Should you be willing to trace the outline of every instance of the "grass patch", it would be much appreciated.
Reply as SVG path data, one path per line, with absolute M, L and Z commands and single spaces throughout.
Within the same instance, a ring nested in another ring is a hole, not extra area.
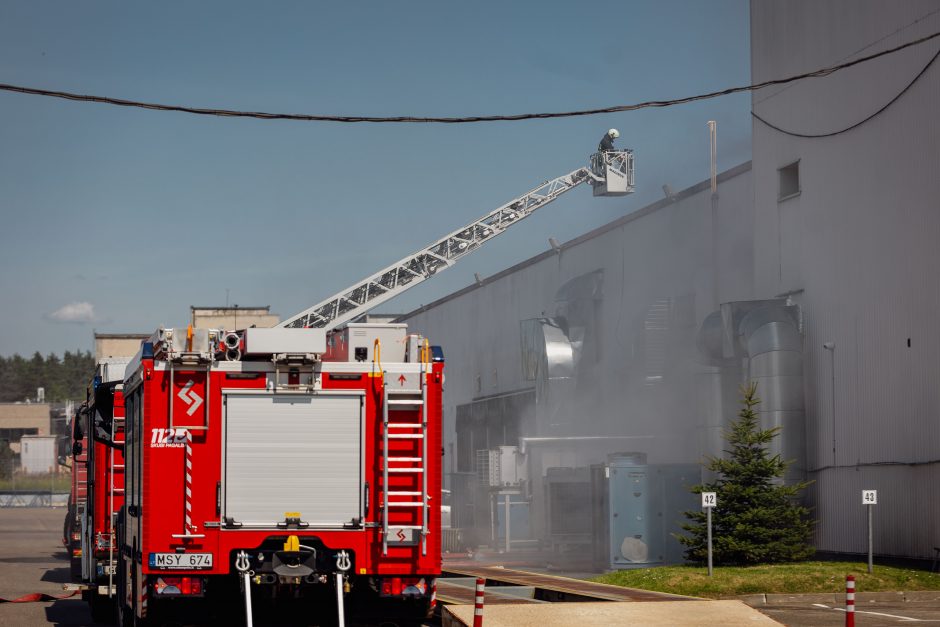
M 33 474 L 27 475 L 18 473 L 13 478 L 5 479 L 0 479 L 0 490 L 17 490 L 38 491 L 69 492 L 71 485 L 71 479 L 70 475 L 62 473 L 51 474 Z
M 846 574 L 853 574 L 856 578 L 856 590 L 860 592 L 891 591 L 940 590 L 940 574 L 912 569 L 875 565 L 872 575 L 867 574 L 867 563 L 849 562 L 814 562 L 743 567 L 715 567 L 713 577 L 708 577 L 706 567 L 677 566 L 617 571 L 594 578 L 593 581 L 627 587 L 709 598 L 759 593 L 844 593 Z

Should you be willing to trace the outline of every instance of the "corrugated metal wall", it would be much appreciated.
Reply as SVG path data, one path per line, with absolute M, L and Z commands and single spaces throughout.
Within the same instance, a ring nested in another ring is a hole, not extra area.
M 937 486 L 940 439 L 938 385 L 940 378 L 940 245 L 940 176 L 940 128 L 936 113 L 940 100 L 940 64 L 932 68 L 885 112 L 855 129 L 829 138 L 799 138 L 780 133 L 755 120 L 753 130 L 755 206 L 755 274 L 758 296 L 767 297 L 794 290 L 805 317 L 805 377 L 810 477 L 819 481 L 813 492 L 819 516 L 818 545 L 821 550 L 859 552 L 867 550 L 860 490 L 879 488 L 875 551 L 882 554 L 928 557 L 940 539 L 940 490 Z M 883 50 L 940 30 L 940 3 L 923 1 L 896 3 L 848 0 L 800 1 L 783 3 L 751 2 L 752 76 L 757 81 L 799 73 Z M 754 93 L 753 110 L 782 129 L 811 134 L 837 131 L 868 117 L 902 91 L 937 51 L 940 43 L 932 42 L 830 76 Z M 801 194 L 778 201 L 778 169 L 799 160 Z M 822 348 L 827 341 L 836 344 L 832 351 Z

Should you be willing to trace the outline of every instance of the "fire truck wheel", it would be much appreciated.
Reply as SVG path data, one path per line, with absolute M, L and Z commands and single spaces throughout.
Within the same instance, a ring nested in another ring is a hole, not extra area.
M 149 617 L 141 618 L 137 616 L 137 595 L 135 592 L 133 604 L 133 607 L 127 609 L 130 616 L 130 623 L 127 627 L 150 627 L 156 622 L 151 618 L 155 609 L 151 603 L 149 607 Z M 133 570 L 131 577 L 132 583 L 132 590 L 137 591 L 138 589 L 138 581 L 135 567 Z
M 132 616 L 132 612 L 119 598 L 115 604 L 116 611 L 115 612 L 116 623 L 117 627 L 133 627 L 131 618 Z
M 119 553 L 116 568 L 116 593 L 114 605 L 114 616 L 117 627 L 133 627 L 132 623 L 133 611 L 124 601 L 127 591 L 125 579 L 125 559 L 121 551 Z
M 424 599 L 415 600 L 411 605 L 407 614 L 407 619 L 414 620 L 416 625 L 420 625 L 426 619 L 431 618 L 433 611 L 430 605 L 430 598 L 422 598 Z
M 89 599 L 89 603 L 92 616 L 94 623 L 110 624 L 114 617 L 115 609 L 115 605 L 114 600 L 110 599 L 105 596 L 97 594 L 92 594 Z
M 389 603 L 382 605 L 382 616 L 393 621 L 402 627 L 420 627 L 426 619 L 431 618 L 433 611 L 430 606 L 429 599 L 413 599 L 405 600 L 397 599 Z

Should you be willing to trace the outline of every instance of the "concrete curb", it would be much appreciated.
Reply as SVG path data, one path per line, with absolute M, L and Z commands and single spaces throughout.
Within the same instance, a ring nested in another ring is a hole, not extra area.
M 818 603 L 837 604 L 844 603 L 845 595 L 837 593 L 813 593 L 811 594 L 755 594 L 731 596 L 720 598 L 738 600 L 752 607 L 756 607 L 810 603 Z M 870 603 L 935 602 L 940 601 L 940 591 L 891 591 L 887 592 L 856 592 L 856 604 Z

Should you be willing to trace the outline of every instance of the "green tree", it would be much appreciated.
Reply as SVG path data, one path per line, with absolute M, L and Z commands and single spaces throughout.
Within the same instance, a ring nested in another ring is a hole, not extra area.
M 693 493 L 716 492 L 717 504 L 712 513 L 713 559 L 716 564 L 741 565 L 796 561 L 806 559 L 813 555 L 815 549 L 809 544 L 813 529 L 810 511 L 797 502 L 797 497 L 811 482 L 783 484 L 782 479 L 790 462 L 768 452 L 767 446 L 780 432 L 780 428 L 761 429 L 755 408 L 760 402 L 756 394 L 757 385 L 753 382 L 741 388 L 743 406 L 725 438 L 729 446 L 724 459 L 712 458 L 707 461 L 706 467 L 718 475 L 717 481 L 692 487 Z M 686 548 L 685 555 L 689 561 L 702 563 L 707 560 L 707 539 L 706 514 L 702 511 L 689 511 L 684 514 L 692 522 L 681 525 L 690 535 L 677 537 Z
M 7 439 L 0 439 L 0 479 L 8 480 L 13 476 L 14 466 L 14 454 Z
M 57 355 L 53 353 L 49 353 L 45 359 L 46 363 L 45 368 L 46 375 L 42 385 L 45 387 L 45 396 L 47 400 L 59 400 L 69 398 L 66 392 L 67 385 L 63 376 L 64 370 L 61 362 Z
M 86 387 L 94 374 L 95 365 L 93 355 L 89 352 L 75 352 L 65 351 L 62 361 L 52 352 L 45 358 L 37 351 L 29 361 L 17 354 L 7 358 L 0 356 L 0 402 L 19 402 L 34 398 L 38 387 L 45 387 L 45 399 L 50 402 L 84 399 Z
M 6 381 L 4 382 L 3 401 L 8 402 L 13 402 L 22 401 L 26 399 L 25 393 L 29 386 L 29 382 L 26 380 L 28 363 L 19 354 L 15 354 L 12 358 L 10 358 Z
M 35 399 L 37 394 L 37 388 L 42 387 L 47 378 L 47 371 L 45 359 L 39 351 L 36 351 L 28 363 L 26 370 L 26 376 L 23 382 L 23 387 L 21 391 L 22 400 L 29 399 Z

